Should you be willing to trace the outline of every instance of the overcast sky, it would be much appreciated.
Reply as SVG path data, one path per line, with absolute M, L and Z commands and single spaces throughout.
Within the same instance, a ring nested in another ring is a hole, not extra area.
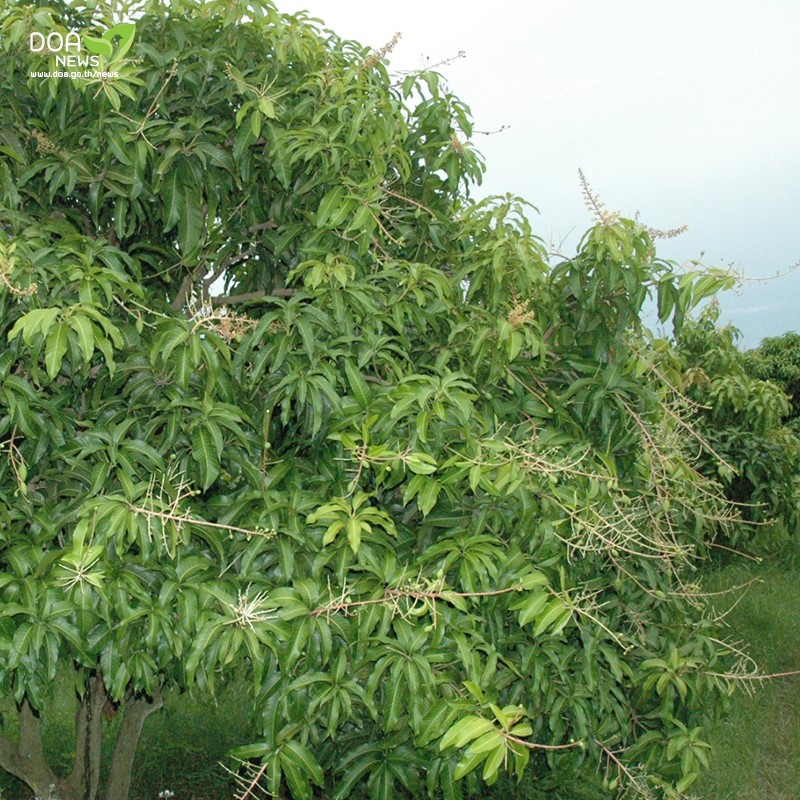
M 541 236 L 570 250 L 591 220 L 583 204 L 576 172 L 580 166 L 609 209 L 631 216 L 638 210 L 644 223 L 662 230 L 688 224 L 688 233 L 660 244 L 659 255 L 681 262 L 702 256 L 708 266 L 736 265 L 753 279 L 789 269 L 800 257 L 800 2 L 793 0 L 496 0 L 472 3 L 461 0 L 402 0 L 393 4 L 366 0 L 275 0 L 281 11 L 307 10 L 340 35 L 380 49 L 399 30 L 404 36 L 389 58 L 391 70 L 411 70 L 465 53 L 465 57 L 439 68 L 453 91 L 471 107 L 477 128 L 486 132 L 509 126 L 501 133 L 472 139 L 487 161 L 487 175 L 480 194 L 517 193 L 540 209 L 536 225 Z M 800 329 L 800 269 L 780 280 L 747 283 L 741 293 L 722 295 L 723 317 L 744 331 L 743 345 L 756 346 L 762 337 Z

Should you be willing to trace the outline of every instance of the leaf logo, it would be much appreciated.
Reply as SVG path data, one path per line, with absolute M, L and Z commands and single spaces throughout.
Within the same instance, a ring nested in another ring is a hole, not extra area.
M 113 39 L 119 37 L 116 58 L 122 58 L 132 45 L 135 31 L 135 23 L 121 23 L 111 28 L 100 38 L 94 38 L 84 34 L 82 38 L 84 44 L 89 51 L 109 59 L 114 55 Z

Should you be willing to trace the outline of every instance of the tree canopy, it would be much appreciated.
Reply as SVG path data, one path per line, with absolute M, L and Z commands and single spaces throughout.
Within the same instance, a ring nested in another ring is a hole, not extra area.
M 755 524 L 733 528 L 733 542 L 745 541 L 754 546 L 771 549 L 784 545 L 794 534 L 800 522 L 800 440 L 793 429 L 791 397 L 787 393 L 797 372 L 793 358 L 799 363 L 796 345 L 800 338 L 795 334 L 765 340 L 758 349 L 744 353 L 736 347 L 737 329 L 730 325 L 718 326 L 719 305 L 711 302 L 697 318 L 684 326 L 677 343 L 684 370 L 684 393 L 696 403 L 696 426 L 710 445 L 698 464 L 704 473 L 718 478 L 725 487 L 727 497 L 739 506 L 743 517 Z
M 793 426 L 797 428 L 797 420 L 800 416 L 800 333 L 792 331 L 777 337 L 769 337 L 764 339 L 757 348 L 747 351 L 744 356 L 746 369 L 752 377 L 773 382 L 782 388 L 789 397 L 791 404 L 791 419 Z
M 347 798 L 353 792 L 458 798 L 506 770 L 566 796 L 588 775 L 647 797 L 674 797 L 692 784 L 709 758 L 702 728 L 728 691 L 737 656 L 721 639 L 695 581 L 709 535 L 731 516 L 719 486 L 696 471 L 694 454 L 706 445 L 687 421 L 679 358 L 641 324 L 642 303 L 654 296 L 661 321 L 680 328 L 688 311 L 727 280 L 718 274 L 679 274 L 654 251 L 655 230 L 608 212 L 583 182 L 595 220 L 573 258 L 550 256 L 519 198 L 470 199 L 484 167 L 472 144 L 470 111 L 433 71 L 392 77 L 379 51 L 342 39 L 301 16 L 282 15 L 268 1 L 87 4 L 6 3 L 0 15 L 4 53 L 0 93 L 0 323 L 7 345 L 0 359 L 0 689 L 16 697 L 19 730 L 0 734 L 0 764 L 42 796 L 126 798 L 139 731 L 168 686 L 204 693 L 245 670 L 262 736 L 242 749 L 242 799 L 262 791 Z M 55 772 L 42 751 L 39 726 L 57 670 L 73 675 L 77 701 L 75 769 L 67 778 Z M 30 33 L 75 30 L 98 42 L 100 76 L 59 77 L 57 52 L 31 52 Z M 110 770 L 101 774 L 102 709 L 121 716 Z M 119 23 L 135 23 L 134 37 L 102 36 Z

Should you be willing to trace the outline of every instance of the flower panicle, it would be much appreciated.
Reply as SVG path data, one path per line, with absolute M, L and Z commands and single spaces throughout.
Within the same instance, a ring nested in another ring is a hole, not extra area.
M 583 195 L 588 209 L 600 225 L 607 226 L 613 224 L 619 217 L 619 212 L 611 212 L 607 209 L 597 193 L 593 192 L 581 168 L 578 169 L 580 183 Z

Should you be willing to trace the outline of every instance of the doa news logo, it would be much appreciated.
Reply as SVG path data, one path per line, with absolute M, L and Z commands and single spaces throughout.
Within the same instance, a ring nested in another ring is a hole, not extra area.
M 121 23 L 112 27 L 99 38 L 71 31 L 65 34 L 57 31 L 52 31 L 46 34 L 36 31 L 30 32 L 29 45 L 30 52 L 54 56 L 55 71 L 45 72 L 32 72 L 30 77 L 116 77 L 116 73 L 110 72 L 95 73 L 91 72 L 112 61 L 116 62 L 125 55 L 133 44 L 135 32 L 135 23 Z M 79 68 L 85 72 L 77 72 Z

